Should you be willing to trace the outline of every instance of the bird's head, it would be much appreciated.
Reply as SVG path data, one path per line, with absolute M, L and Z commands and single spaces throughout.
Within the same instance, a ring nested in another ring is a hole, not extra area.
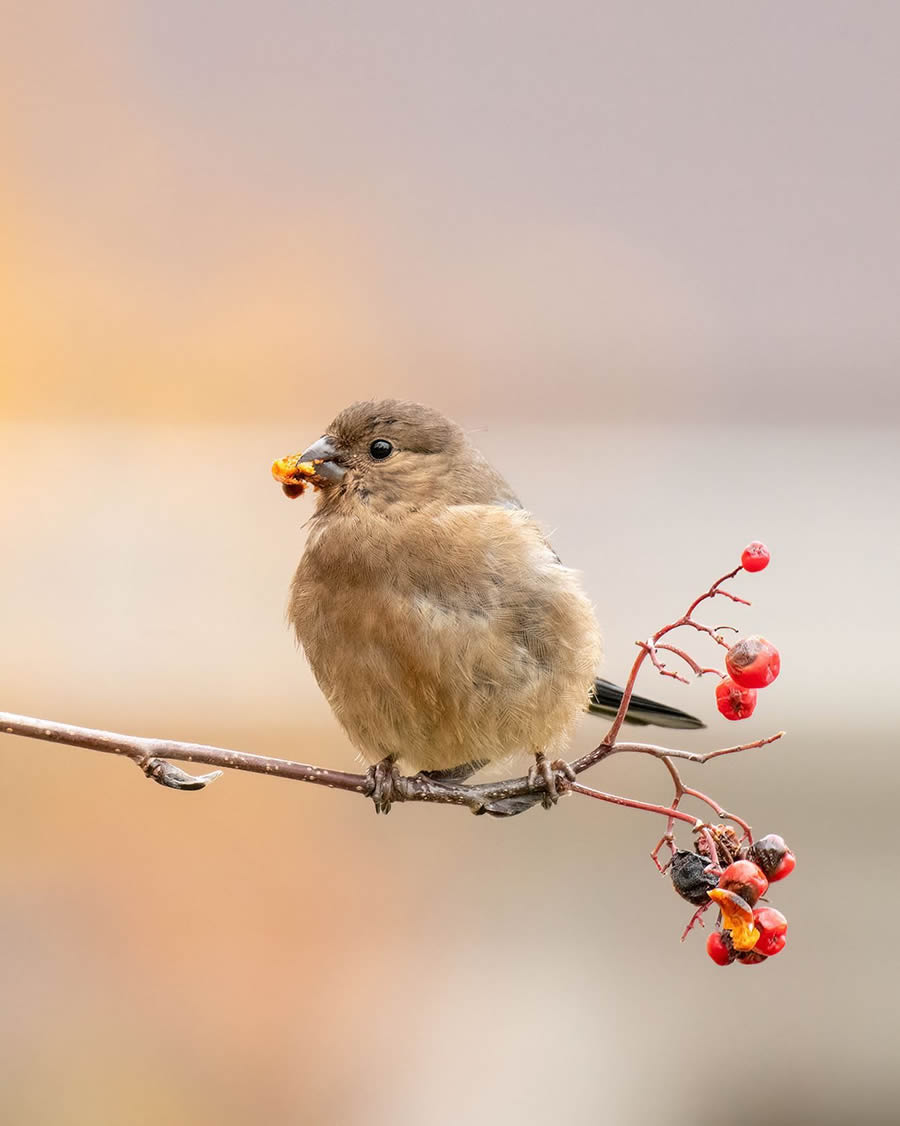
M 474 455 L 461 428 L 433 409 L 411 402 L 387 400 L 354 403 L 338 414 L 325 433 L 300 454 L 277 460 L 271 470 L 288 496 L 300 496 L 308 483 L 322 491 L 321 502 L 325 504 L 342 497 L 387 507 L 401 501 L 411 505 L 431 498 L 451 487 L 450 480 L 465 475 Z

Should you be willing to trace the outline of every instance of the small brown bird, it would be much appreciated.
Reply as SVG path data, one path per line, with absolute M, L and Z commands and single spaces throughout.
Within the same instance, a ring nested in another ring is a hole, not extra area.
M 273 474 L 290 496 L 298 496 L 310 482 L 319 494 L 306 546 L 292 584 L 288 614 L 320 687 L 352 742 L 371 766 L 376 810 L 390 809 L 390 781 L 397 771 L 424 772 L 437 781 L 462 780 L 481 767 L 525 749 L 535 756 L 535 776 L 543 776 L 549 803 L 556 800 L 556 772 L 569 770 L 558 758 L 582 709 L 611 716 L 621 700 L 621 689 L 594 676 L 602 648 L 593 610 L 574 572 L 562 565 L 536 522 L 503 479 L 470 444 L 461 428 L 434 410 L 415 403 L 387 400 L 352 404 L 337 416 L 323 436 L 301 454 L 275 462 Z M 675 727 L 703 726 L 688 714 L 636 697 L 627 718 L 632 722 Z M 536 802 L 530 799 L 511 799 L 486 808 L 497 816 L 518 813 Z

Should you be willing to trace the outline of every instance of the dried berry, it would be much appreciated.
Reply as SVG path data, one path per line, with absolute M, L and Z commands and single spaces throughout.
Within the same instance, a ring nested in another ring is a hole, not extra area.
M 736 893 L 752 908 L 768 889 L 768 881 L 763 871 L 757 864 L 750 860 L 738 860 L 727 867 L 722 873 L 718 882 L 719 887 Z
M 774 646 L 761 636 L 751 636 L 736 643 L 728 652 L 725 659 L 726 669 L 732 680 L 743 688 L 755 689 L 765 687 L 774 681 L 780 672 L 780 654 Z
M 715 859 L 717 864 L 726 866 L 735 860 L 742 858 L 742 851 L 740 841 L 736 832 L 731 826 L 723 824 L 707 826 L 707 833 L 697 833 L 694 847 L 699 854 L 708 857 L 709 853 L 707 842 L 707 834 L 711 837 L 714 843 L 717 855 Z
M 752 843 L 747 857 L 755 862 L 764 872 L 770 883 L 785 878 L 795 867 L 795 856 L 787 846 L 783 838 L 776 834 L 769 834 Z
M 770 560 L 770 554 L 766 545 L 759 541 L 752 541 L 744 550 L 741 557 L 741 564 L 746 572 L 757 572 L 766 568 Z
M 669 873 L 674 888 L 680 896 L 696 906 L 709 902 L 707 892 L 718 885 L 718 876 L 705 870 L 709 863 L 707 859 L 695 853 L 684 850 L 679 850 L 674 853 L 669 869 Z
M 753 688 L 742 687 L 729 678 L 725 678 L 716 686 L 716 701 L 718 710 L 728 720 L 741 720 L 749 717 L 755 709 L 757 701 L 757 691 Z

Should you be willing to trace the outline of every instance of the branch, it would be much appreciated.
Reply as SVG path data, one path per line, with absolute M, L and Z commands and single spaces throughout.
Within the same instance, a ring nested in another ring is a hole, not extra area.
M 0 733 L 12 734 L 126 757 L 137 764 L 147 776 L 164 785 L 173 786 L 156 764 L 166 759 L 210 765 L 224 769 L 234 769 L 277 776 L 362 793 L 367 791 L 367 779 L 363 776 L 328 770 L 285 759 L 262 756 L 212 746 L 127 735 L 0 712 Z M 204 778 L 203 786 L 221 775 L 221 769 L 210 776 L 193 776 L 182 771 L 178 772 L 196 782 Z M 179 784 L 171 788 L 189 788 Z
M 148 778 L 170 788 L 190 790 L 203 788 L 229 768 L 328 787 L 371 797 L 375 783 L 370 775 L 346 773 L 275 757 L 263 756 L 213 746 L 121 734 L 0 712 L 0 732 L 116 755 L 132 760 Z M 418 801 L 465 806 L 475 812 L 484 812 L 485 805 L 508 798 L 543 795 L 546 787 L 542 778 L 532 783 L 528 776 L 474 785 L 437 782 L 421 775 L 395 778 L 391 795 L 394 801 Z M 783 732 L 751 743 L 700 754 L 641 743 L 605 744 L 571 765 L 576 774 L 614 753 L 642 753 L 666 761 L 674 757 L 703 764 L 713 757 L 761 747 L 780 738 Z M 631 798 L 603 795 L 603 799 L 633 808 L 671 814 L 670 807 L 655 807 Z M 212 773 L 195 777 L 165 760 L 203 764 L 219 768 Z M 598 797 L 600 793 L 579 787 L 560 776 L 558 787 Z M 682 814 L 679 818 L 697 824 L 698 819 Z

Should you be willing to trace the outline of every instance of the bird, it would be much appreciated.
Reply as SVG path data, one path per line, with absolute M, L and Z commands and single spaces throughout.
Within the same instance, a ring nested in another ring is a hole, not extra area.
M 614 716 L 624 694 L 613 682 L 595 676 L 603 651 L 594 611 L 577 574 L 562 563 L 541 527 L 500 474 L 477 451 L 462 428 L 436 410 L 415 402 L 387 399 L 351 403 L 303 453 L 276 460 L 271 471 L 288 496 L 297 497 L 311 483 L 318 493 L 304 550 L 289 590 L 288 617 L 317 682 L 340 724 L 368 767 L 376 812 L 390 811 L 392 782 L 402 772 L 423 775 L 438 784 L 463 781 L 480 768 L 524 751 L 534 757 L 529 777 L 542 794 L 491 802 L 479 812 L 508 817 L 538 804 L 555 805 L 562 774 L 574 777 L 562 754 L 581 712 Z M 705 726 L 686 712 L 634 696 L 625 719 L 632 723 L 689 729 Z

